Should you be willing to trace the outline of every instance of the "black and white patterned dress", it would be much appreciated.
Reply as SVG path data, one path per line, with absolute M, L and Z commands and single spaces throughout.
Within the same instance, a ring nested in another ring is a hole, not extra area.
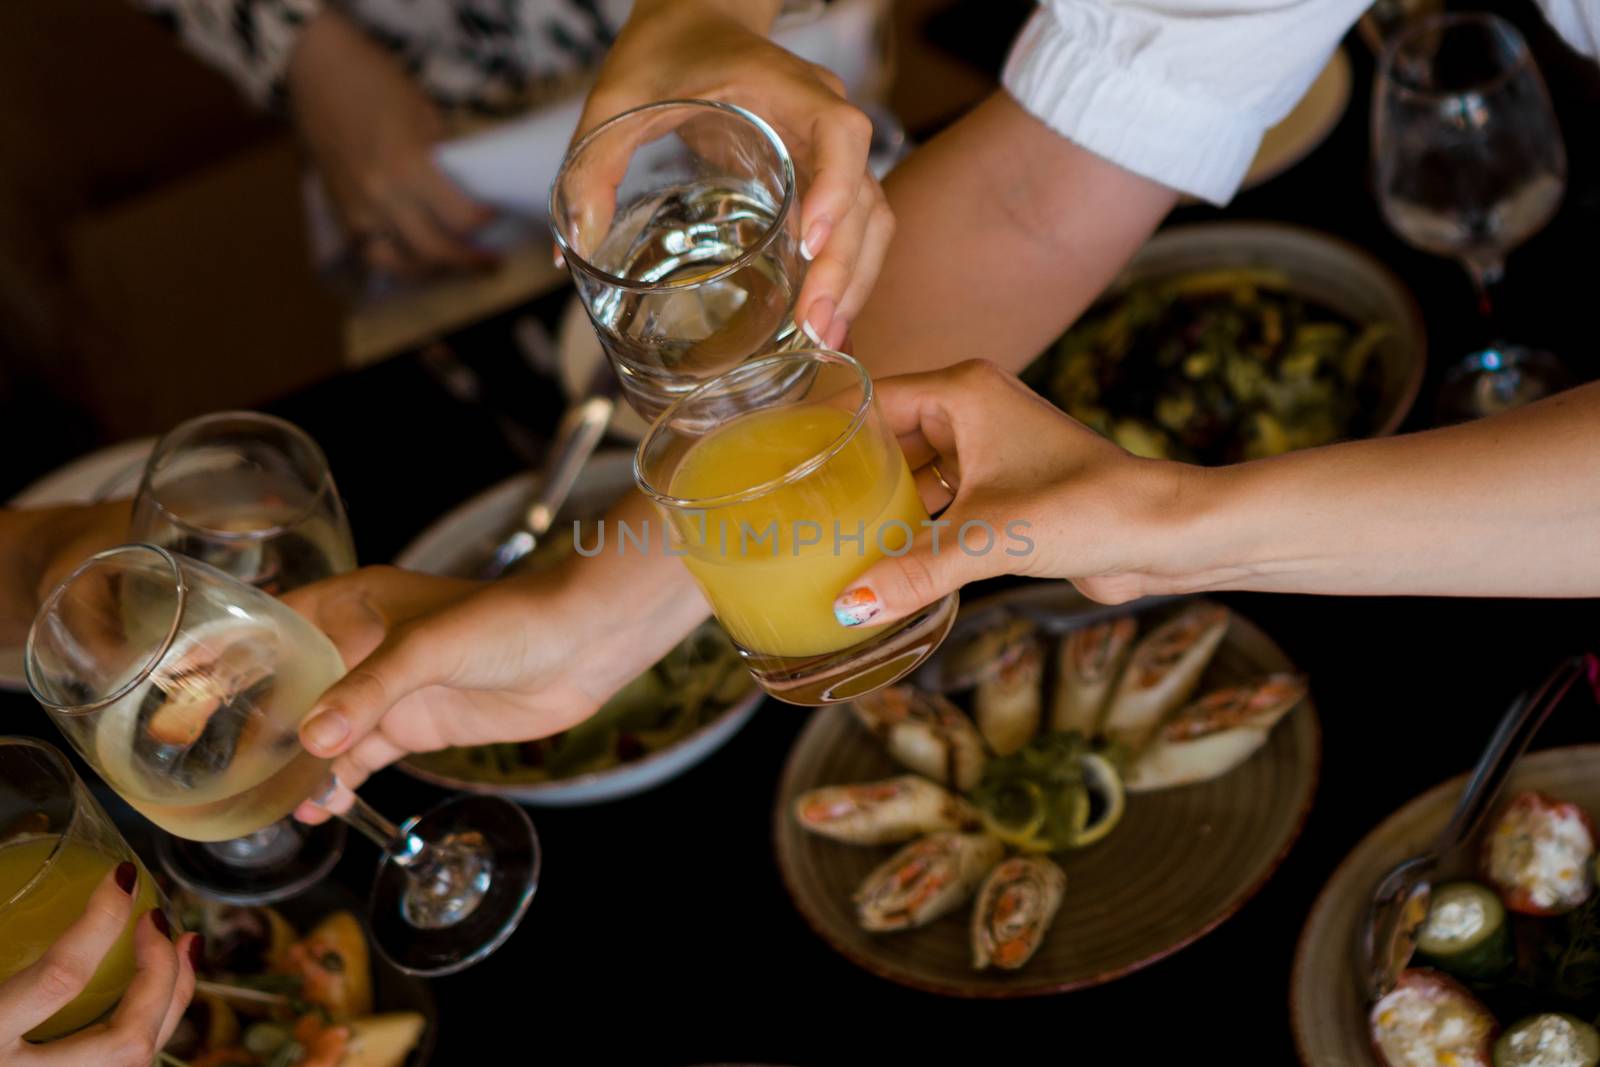
M 631 6 L 631 0 L 133 0 L 134 4 L 166 22 L 197 56 L 226 73 L 251 100 L 264 107 L 277 107 L 283 102 L 285 69 L 297 35 L 307 21 L 325 7 L 341 12 L 400 57 L 426 92 L 444 107 L 497 115 L 516 111 L 597 65 Z

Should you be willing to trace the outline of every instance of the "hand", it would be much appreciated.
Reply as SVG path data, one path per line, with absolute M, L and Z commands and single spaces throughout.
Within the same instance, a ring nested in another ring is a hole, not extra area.
M 894 231 L 893 215 L 867 163 L 872 131 L 871 120 L 847 102 L 843 83 L 830 71 L 801 59 L 762 36 L 778 5 L 739 0 L 640 0 L 607 56 L 578 125 L 577 138 L 616 114 L 644 104 L 671 99 L 712 99 L 737 104 L 757 114 L 776 129 L 793 157 L 803 193 L 799 216 L 804 255 L 813 260 L 795 304 L 795 318 L 815 343 L 838 349 L 872 289 Z
M 1183 572 L 1152 565 L 1149 560 L 1177 560 L 1163 539 L 1163 518 L 1195 468 L 1135 457 L 1062 413 L 1011 375 L 986 362 L 970 361 L 940 372 L 889 378 L 877 383 L 878 402 L 916 475 L 919 491 L 931 514 L 947 507 L 938 527 L 922 532 L 905 555 L 880 559 L 840 596 L 834 608 L 844 626 L 896 620 L 974 580 L 1005 574 L 1068 578 L 1090 598 L 1112 604 L 1174 589 Z
M 133 917 L 135 865 L 127 863 L 107 874 L 89 900 L 83 915 L 64 932 L 40 959 L 0 984 L 0 1062 L 10 1067 L 146 1067 L 169 1040 L 192 996 L 195 982 L 194 961 L 201 954 L 197 934 L 183 934 L 174 945 L 165 929 L 165 917 L 155 910 Z M 71 1002 L 86 987 L 103 957 L 125 930 L 130 918 L 135 918 L 134 936 L 135 976 L 111 1018 L 66 1037 L 40 1044 L 30 1044 L 22 1037 Z M 119 874 L 130 888 L 124 889 L 117 879 Z
M 124 500 L 98 504 L 0 509 L 0 646 L 21 644 L 41 603 L 61 580 L 92 554 L 126 542 L 131 516 L 131 502 Z
M 349 793 L 373 772 L 409 754 L 454 746 L 534 739 L 562 731 L 594 713 L 605 700 L 671 647 L 698 615 L 678 630 L 669 625 L 637 638 L 627 632 L 627 621 L 650 624 L 640 606 L 582 596 L 571 602 L 561 596 L 564 570 L 486 584 L 428 576 L 388 567 L 370 567 L 289 593 L 284 599 L 328 634 L 353 669 L 321 698 L 299 731 L 303 745 L 316 756 L 331 757 L 340 788 L 324 807 L 308 801 L 295 814 L 305 822 L 318 822 L 349 806 Z M 626 619 L 611 619 L 612 613 L 637 612 Z
M 442 269 L 481 269 L 494 264 L 494 257 L 470 244 L 470 236 L 493 218 L 493 211 L 464 195 L 436 166 L 431 153 L 444 128 L 437 110 L 392 55 L 337 12 L 324 9 L 303 28 L 292 53 L 287 76 L 294 119 L 349 233 L 361 241 L 369 266 L 400 276 L 417 276 Z

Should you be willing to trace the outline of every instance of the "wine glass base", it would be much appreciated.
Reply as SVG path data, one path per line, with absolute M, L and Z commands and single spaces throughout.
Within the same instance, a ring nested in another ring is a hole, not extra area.
M 1551 353 L 1518 345 L 1494 345 L 1468 355 L 1446 372 L 1437 407 L 1438 422 L 1442 424 L 1468 421 L 1525 405 L 1566 388 L 1571 379 L 1563 366 Z
M 536 892 L 542 855 L 537 833 L 524 810 L 500 797 L 464 795 L 452 798 L 402 825 L 401 834 L 427 843 L 431 855 L 450 862 L 436 865 L 431 873 L 417 877 L 390 851 L 381 857 L 371 890 L 369 916 L 374 945 L 386 960 L 404 973 L 431 977 L 455 973 L 485 958 L 503 943 L 516 928 Z
M 185 890 L 237 906 L 269 904 L 296 896 L 327 877 L 343 853 L 347 832 L 344 824 L 334 819 L 313 828 L 286 818 L 255 834 L 229 841 L 195 842 L 160 833 L 156 845 L 157 857 L 164 871 Z

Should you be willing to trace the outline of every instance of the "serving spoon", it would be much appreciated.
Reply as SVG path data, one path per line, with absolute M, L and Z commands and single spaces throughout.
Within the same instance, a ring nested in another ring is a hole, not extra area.
M 1366 995 L 1374 1002 L 1391 991 L 1413 956 L 1419 931 L 1429 912 L 1433 876 L 1441 860 L 1465 844 L 1495 803 L 1514 765 L 1550 714 L 1580 677 L 1595 679 L 1600 663 L 1592 653 L 1565 658 L 1535 692 L 1521 694 L 1506 712 L 1473 771 L 1451 817 L 1429 851 L 1400 862 L 1380 880 L 1372 893 L 1357 948 Z

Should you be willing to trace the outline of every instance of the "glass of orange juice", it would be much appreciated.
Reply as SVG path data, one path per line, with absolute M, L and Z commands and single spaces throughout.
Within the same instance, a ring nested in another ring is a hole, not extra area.
M 119 940 L 110 948 L 83 993 L 25 1036 L 30 1041 L 46 1041 L 71 1033 L 101 1018 L 117 1004 L 134 976 L 133 926 L 147 911 L 159 907 L 175 918 L 156 884 L 62 755 L 50 745 L 19 737 L 0 737 L 0 982 L 32 965 L 84 911 L 88 900 L 110 869 L 128 860 L 139 869 L 132 917 Z
M 834 616 L 834 599 L 882 556 L 902 553 L 929 519 L 904 456 L 873 400 L 873 382 L 862 366 L 848 355 L 821 349 L 803 349 L 749 361 L 704 384 L 671 405 L 657 418 L 635 454 L 635 479 L 665 517 L 667 551 L 682 557 L 758 682 L 771 694 L 790 703 L 818 705 L 847 700 L 890 684 L 918 667 L 943 639 L 955 616 L 959 598 L 953 593 L 903 620 L 879 626 L 845 627 Z M 617 551 L 626 549 L 619 530 Z

